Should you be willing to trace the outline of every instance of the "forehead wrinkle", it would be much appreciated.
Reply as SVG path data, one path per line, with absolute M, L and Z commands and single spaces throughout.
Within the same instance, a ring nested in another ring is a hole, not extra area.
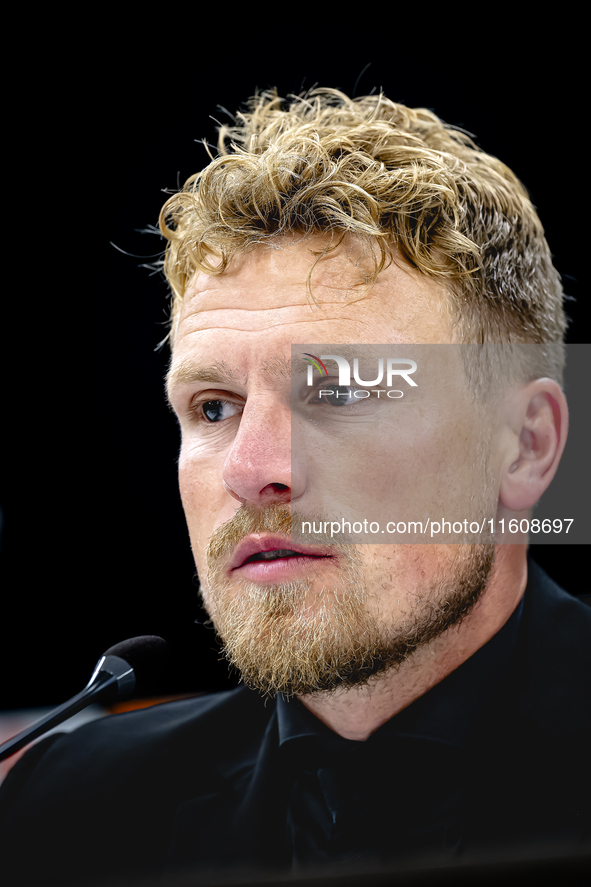
M 216 312 L 230 310 L 234 312 L 261 312 L 281 310 L 287 308 L 309 307 L 313 310 L 315 306 L 306 300 L 292 303 L 275 305 L 269 305 L 264 307 L 243 305 L 244 295 L 240 293 L 236 293 L 236 298 L 241 298 L 242 303 L 239 308 L 232 305 L 232 304 L 213 307 L 206 305 L 197 306 L 194 313 L 199 313 Z M 196 299 L 202 295 L 185 296 L 187 306 L 192 299 Z M 337 299 L 330 303 L 331 304 L 341 304 Z M 219 293 L 213 290 L 213 295 L 219 298 Z M 231 294 L 226 297 L 230 298 Z
M 212 299 L 217 300 L 221 294 L 230 299 L 239 299 L 241 308 L 235 310 L 251 311 L 264 310 L 276 310 L 282 307 L 294 307 L 301 306 L 313 308 L 320 304 L 344 304 L 344 298 L 351 293 L 351 287 L 339 287 L 329 284 L 316 283 L 314 290 L 316 300 L 311 301 L 306 291 L 306 279 L 292 282 L 286 281 L 282 275 L 280 286 L 273 281 L 261 281 L 259 277 L 253 285 L 247 280 L 234 285 L 231 277 L 225 271 L 224 280 L 216 281 L 217 285 L 209 285 L 203 288 L 191 287 L 187 290 L 184 300 L 185 304 L 193 301 L 202 303 L 198 310 L 224 310 L 223 306 L 210 308 L 207 303 Z M 287 297 L 296 290 L 303 293 L 303 297 L 297 298 L 297 301 L 284 301 L 281 305 L 271 304 L 264 309 L 244 302 L 247 296 L 254 299 L 269 296 L 274 300 L 278 289 Z M 326 291 L 321 298 L 320 291 Z M 353 299 L 353 303 L 359 300 Z
M 362 318 L 344 316 L 336 318 L 329 316 L 319 317 L 288 320 L 259 327 L 253 327 L 243 328 L 231 326 L 201 326 L 188 330 L 183 334 L 186 336 L 204 332 L 226 332 L 253 333 L 255 334 L 265 332 L 286 326 L 293 327 L 302 324 L 309 325 L 313 323 L 324 323 L 337 320 L 354 324 L 359 328 L 369 324 Z

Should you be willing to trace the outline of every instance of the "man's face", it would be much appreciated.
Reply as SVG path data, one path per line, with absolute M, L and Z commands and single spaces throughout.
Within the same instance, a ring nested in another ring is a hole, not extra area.
M 323 248 L 325 240 L 318 238 L 284 238 L 272 248 L 260 246 L 236 258 L 222 276 L 198 275 L 187 292 L 180 315 L 169 378 L 169 396 L 180 422 L 182 437 L 178 479 L 204 602 L 229 656 L 248 682 L 266 692 L 307 693 L 365 682 L 373 674 L 404 661 L 412 651 L 434 639 L 466 614 L 482 592 L 493 563 L 493 547 L 481 545 L 381 544 L 308 546 L 294 554 L 290 531 L 290 510 L 304 516 L 344 513 L 360 490 L 369 501 L 390 507 L 388 490 L 398 490 L 407 498 L 420 489 L 421 507 L 428 508 L 429 489 L 435 502 L 472 516 L 478 473 L 473 460 L 481 445 L 467 390 L 450 385 L 428 418 L 420 409 L 414 412 L 413 445 L 405 450 L 395 445 L 395 438 L 367 434 L 356 470 L 346 473 L 336 492 L 332 475 L 318 470 L 318 447 L 300 448 L 292 455 L 292 343 L 374 344 L 447 343 L 452 341 L 446 294 L 440 285 L 409 268 L 391 264 L 364 298 L 354 301 L 367 258 L 355 242 L 347 239 L 316 266 L 312 285 L 316 304 L 312 306 L 305 287 L 314 249 Z M 494 517 L 497 493 L 493 483 L 479 506 L 482 513 Z M 427 469 L 432 483 L 424 484 Z

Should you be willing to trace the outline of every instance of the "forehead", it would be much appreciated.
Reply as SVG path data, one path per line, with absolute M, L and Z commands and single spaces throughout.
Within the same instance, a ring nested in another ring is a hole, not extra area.
M 234 258 L 224 273 L 218 276 L 199 273 L 188 288 L 179 314 L 170 373 L 198 358 L 213 363 L 222 358 L 240 363 L 239 354 L 259 355 L 261 363 L 281 354 L 287 358 L 291 343 L 311 342 L 368 344 L 409 343 L 447 343 L 452 341 L 449 295 L 442 285 L 399 261 L 392 262 L 368 288 L 367 279 L 374 267 L 367 246 L 348 236 L 337 249 L 320 258 L 314 268 L 311 280 L 312 299 L 307 284 L 309 273 L 317 257 L 313 251 L 322 251 L 329 241 L 321 236 L 300 238 L 284 237 L 270 245 L 260 245 Z

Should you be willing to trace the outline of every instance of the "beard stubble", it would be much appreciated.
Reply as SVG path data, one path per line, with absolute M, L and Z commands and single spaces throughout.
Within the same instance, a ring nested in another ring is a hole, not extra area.
M 481 544 L 445 546 L 452 554 L 442 570 L 417 591 L 410 613 L 394 625 L 385 624 L 367 607 L 370 594 L 363 570 L 362 545 L 332 544 L 336 556 L 333 562 L 319 561 L 319 568 L 308 577 L 267 586 L 244 580 L 230 582 L 223 568 L 236 545 L 247 535 L 266 532 L 289 537 L 297 516 L 287 505 L 273 505 L 264 510 L 244 506 L 212 536 L 207 549 L 207 598 L 203 598 L 230 665 L 238 670 L 245 684 L 266 696 L 298 696 L 330 692 L 365 685 L 391 669 L 397 669 L 417 651 L 463 621 L 484 593 L 494 566 L 495 545 Z

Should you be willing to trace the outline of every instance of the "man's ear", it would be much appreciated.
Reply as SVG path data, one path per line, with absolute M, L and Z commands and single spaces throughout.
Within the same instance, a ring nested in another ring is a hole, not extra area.
M 559 384 L 552 379 L 542 378 L 533 381 L 522 387 L 511 392 L 508 398 L 505 416 L 508 428 L 506 452 L 503 460 L 499 496 L 501 505 L 510 511 L 523 512 L 533 507 L 549 486 L 557 470 L 565 446 L 568 429 L 568 409 L 565 396 Z

